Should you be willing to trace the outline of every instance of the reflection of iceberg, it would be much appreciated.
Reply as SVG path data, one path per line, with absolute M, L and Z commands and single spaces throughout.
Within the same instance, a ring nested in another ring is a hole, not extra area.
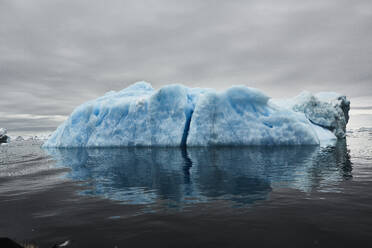
M 181 204 L 219 199 L 230 200 L 240 203 L 251 203 L 257 200 L 266 199 L 269 192 L 276 187 L 290 187 L 305 191 L 309 191 L 315 188 L 334 190 L 339 181 L 350 175 L 351 168 L 345 142 L 339 142 L 336 147 L 324 150 L 318 147 L 275 147 L 205 148 L 192 148 L 187 149 L 175 148 L 138 148 L 72 149 L 48 149 L 47 151 L 60 165 L 70 167 L 71 171 L 67 176 L 75 180 L 85 180 L 91 183 L 92 189 L 85 193 L 99 195 L 112 199 L 137 204 L 153 203 L 160 200 L 170 203 Z

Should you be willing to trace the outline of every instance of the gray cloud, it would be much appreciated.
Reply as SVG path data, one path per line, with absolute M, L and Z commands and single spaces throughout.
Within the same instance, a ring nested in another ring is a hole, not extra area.
M 52 117 L 56 115 L 68 115 L 74 107 L 88 100 L 99 96 L 110 90 L 119 90 L 136 81 L 143 80 L 149 81 L 156 87 L 170 83 L 182 83 L 190 86 L 224 88 L 237 84 L 244 84 L 261 89 L 272 97 L 286 97 L 296 95 L 302 90 L 319 91 L 335 91 L 344 93 L 351 97 L 367 97 L 372 95 L 372 31 L 372 3 L 368 0 L 347 1 L 343 0 L 301 1 L 297 0 L 272 1 L 226 1 L 208 0 L 204 1 L 142 0 L 129 1 L 65 0 L 0 0 L 0 90 L 2 94 L 0 101 L 0 126 L 6 126 L 11 129 L 26 128 L 22 125 L 37 126 L 35 119 L 21 121 L 13 116 L 27 114 L 45 117 L 37 119 L 40 127 L 55 127 L 60 121 Z
M 372 106 L 355 106 L 357 107 L 352 107 L 352 109 L 359 110 L 372 110 Z
M 15 134 L 30 134 L 45 133 L 52 132 L 61 121 L 55 120 L 57 119 L 47 117 L 34 119 L 32 118 L 4 118 L 0 117 L 0 123 L 2 123 L 2 125 L 7 127 L 8 133 L 10 135 L 15 136 Z

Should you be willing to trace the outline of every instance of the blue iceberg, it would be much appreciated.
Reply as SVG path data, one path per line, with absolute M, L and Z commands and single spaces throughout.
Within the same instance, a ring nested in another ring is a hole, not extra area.
M 293 99 L 279 100 L 273 100 L 258 90 L 244 86 L 235 86 L 223 92 L 218 92 L 213 89 L 191 88 L 181 85 L 168 85 L 156 90 L 147 82 L 138 82 L 118 92 L 111 91 L 96 99 L 85 103 L 75 109 L 68 119 L 58 127 L 48 140 L 44 143 L 44 147 L 107 147 L 158 146 L 237 146 L 260 145 L 316 145 L 329 144 L 344 136 L 347 122 L 350 102 L 343 96 L 336 93 L 322 93 L 315 95 L 305 92 Z

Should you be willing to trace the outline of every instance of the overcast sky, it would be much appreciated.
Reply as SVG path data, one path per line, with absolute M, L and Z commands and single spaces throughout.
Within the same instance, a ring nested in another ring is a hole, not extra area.
M 232 85 L 241 84 L 258 88 L 273 97 L 291 97 L 303 90 L 316 91 L 335 91 L 346 94 L 352 99 L 371 99 L 372 92 L 372 0 L 352 0 L 274 0 L 230 1 L 204 0 L 188 1 L 136 0 L 132 1 L 116 0 L 60 0 L 0 0 L 0 126 L 12 130 L 35 131 L 52 130 L 79 104 L 102 95 L 108 90 L 119 90 L 137 81 L 146 80 L 156 88 L 168 83 L 182 83 L 189 86 L 208 87 L 224 89 Z

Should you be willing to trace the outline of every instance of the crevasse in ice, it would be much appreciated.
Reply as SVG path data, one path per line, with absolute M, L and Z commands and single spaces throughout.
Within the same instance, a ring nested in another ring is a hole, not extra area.
M 306 92 L 293 99 L 281 100 L 272 100 L 257 89 L 240 86 L 235 86 L 223 92 L 218 92 L 213 89 L 191 88 L 181 85 L 168 85 L 156 90 L 149 84 L 145 82 L 138 82 L 118 92 L 109 92 L 100 98 L 87 102 L 76 108 L 67 120 L 61 124 L 48 140 L 44 143 L 44 147 L 105 147 L 128 146 L 186 146 L 253 145 L 312 145 L 328 143 L 339 137 L 343 137 L 348 119 L 348 110 L 349 102 L 345 97 L 335 93 L 322 93 L 316 96 Z

